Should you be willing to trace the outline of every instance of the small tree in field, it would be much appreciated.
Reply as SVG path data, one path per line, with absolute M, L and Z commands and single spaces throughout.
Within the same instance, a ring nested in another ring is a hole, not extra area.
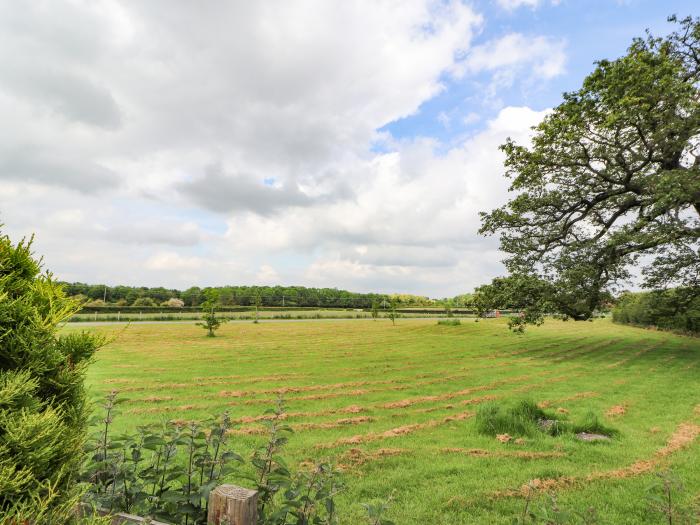
M 378 319 L 379 313 L 379 305 L 377 300 L 376 299 L 372 301 L 371 308 L 371 315 L 374 320 Z
M 84 384 L 85 368 L 103 340 L 82 331 L 58 336 L 59 324 L 75 313 L 79 307 L 77 302 L 67 297 L 50 273 L 41 273 L 41 264 L 31 256 L 31 241 L 13 245 L 7 236 L 0 235 L 0 333 L 2 337 L 0 356 L 0 523 L 37 525 L 75 523 L 74 513 L 81 491 L 76 479 L 82 459 L 88 416 L 88 405 Z
M 445 302 L 445 311 L 446 315 L 450 318 L 454 317 L 454 314 L 452 308 L 452 300 L 448 299 Z
M 395 321 L 397 317 L 397 314 L 396 309 L 397 303 L 395 298 L 392 298 L 390 304 L 389 310 L 387 314 L 388 318 L 392 321 L 392 325 L 396 326 L 395 325 Z
M 215 332 L 226 320 L 216 315 L 216 310 L 219 298 L 218 292 L 214 289 L 209 289 L 205 291 L 205 299 L 202 303 L 201 306 L 203 314 L 203 322 L 197 323 L 197 325 L 202 326 L 207 332 L 207 337 L 215 337 Z
M 226 320 L 216 315 L 216 303 L 212 300 L 207 300 L 202 304 L 203 322 L 196 323 L 208 331 L 207 334 L 208 337 L 215 337 L 215 332 Z
M 262 299 L 259 293 L 255 294 L 254 298 L 255 314 L 254 323 L 258 324 L 259 320 L 259 309 L 262 305 Z

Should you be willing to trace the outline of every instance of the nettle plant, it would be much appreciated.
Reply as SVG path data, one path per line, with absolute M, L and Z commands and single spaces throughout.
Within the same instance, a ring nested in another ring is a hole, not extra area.
M 269 420 L 264 421 L 268 437 L 267 441 L 253 453 L 251 462 L 255 470 L 254 482 L 260 494 L 259 503 L 259 522 L 268 525 L 333 525 L 338 523 L 338 516 L 334 497 L 344 490 L 345 486 L 341 479 L 338 471 L 329 463 L 323 462 L 317 463 L 310 469 L 300 469 L 297 473 L 292 472 L 280 454 L 294 430 L 284 423 L 285 415 L 284 401 L 279 398 L 275 407 L 265 412 L 271 416 Z
M 107 396 L 104 406 L 104 417 L 99 420 L 100 429 L 92 435 L 87 447 L 88 459 L 83 474 L 90 488 L 86 496 L 86 501 L 109 511 L 123 511 L 150 516 L 176 523 L 193 524 L 206 523 L 208 494 L 219 484 L 221 479 L 233 471 L 243 461 L 240 456 L 227 448 L 227 431 L 232 427 L 228 414 L 200 423 L 171 422 L 160 426 L 140 426 L 136 433 L 112 436 L 111 429 L 118 405 L 124 399 L 117 399 L 117 393 L 113 392 Z
M 231 449 L 228 437 L 233 424 L 228 413 L 201 423 L 173 421 L 162 425 L 141 426 L 132 434 L 112 435 L 112 426 L 119 404 L 123 402 L 114 391 L 107 396 L 103 406 L 104 416 L 94 421 L 99 427 L 87 445 L 88 457 L 82 477 L 90 486 L 84 502 L 112 512 L 122 511 L 158 519 L 181 525 L 199 525 L 207 522 L 209 492 L 235 474 L 259 491 L 259 524 L 264 525 L 333 525 L 339 523 L 334 497 L 345 488 L 338 473 L 329 463 L 318 463 L 309 468 L 292 471 L 280 454 L 293 430 L 283 423 L 285 412 L 283 401 L 279 400 L 276 407 L 265 412 L 270 416 L 264 423 L 267 428 L 267 439 L 253 454 L 247 474 L 242 472 L 243 458 Z

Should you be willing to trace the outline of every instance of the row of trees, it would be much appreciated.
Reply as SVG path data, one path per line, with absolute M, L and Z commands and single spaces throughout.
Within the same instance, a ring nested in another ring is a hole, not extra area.
M 695 290 L 687 288 L 678 288 L 669 290 L 623 294 L 617 302 L 613 311 L 613 320 L 619 323 L 643 326 L 652 326 L 664 329 L 695 333 L 700 333 L 700 297 Z
M 400 306 L 428 306 L 439 305 L 443 301 L 435 301 L 425 297 L 407 294 L 358 293 L 332 288 L 309 288 L 301 286 L 251 286 L 191 287 L 183 291 L 158 287 L 107 286 L 102 284 L 62 283 L 67 294 L 94 306 L 109 304 L 125 306 L 177 306 L 200 307 L 214 295 L 218 306 L 258 306 L 370 308 L 374 302 L 386 306 L 393 300 Z

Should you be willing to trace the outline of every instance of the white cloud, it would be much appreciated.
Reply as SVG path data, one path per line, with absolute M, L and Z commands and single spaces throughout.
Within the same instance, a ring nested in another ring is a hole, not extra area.
M 278 273 L 271 265 L 267 264 L 261 265 L 257 274 L 256 275 L 256 281 L 258 284 L 271 285 L 280 284 L 280 277 Z
M 564 41 L 541 36 L 529 37 L 519 33 L 512 33 L 485 43 L 472 50 L 465 64 L 466 68 L 471 72 L 490 71 L 511 72 L 516 69 L 531 68 L 533 78 L 549 79 L 562 74 L 565 70 L 566 56 L 564 50 L 565 45 Z
M 279 3 L 219 2 L 206 9 L 186 3 L 101 0 L 94 2 L 16 3 L 0 1 L 0 127 L 4 139 L 0 147 L 0 221 L 13 238 L 37 232 L 36 250 L 61 279 L 178 287 L 234 283 L 296 283 L 441 294 L 461 292 L 500 272 L 495 240 L 477 237 L 478 213 L 502 202 L 506 188 L 497 146 L 510 134 L 522 140 L 543 114 L 526 108 L 506 108 L 478 134 L 446 151 L 430 137 L 401 142 L 376 129 L 411 113 L 444 89 L 444 79 L 478 71 L 509 72 L 530 67 L 548 79 L 564 66 L 557 41 L 520 35 L 472 49 L 472 37 L 483 19 L 463 2 L 435 0 L 340 2 L 306 0 Z M 381 142 L 391 151 L 376 153 L 369 145 Z M 444 123 L 456 122 L 457 114 L 446 112 Z M 476 123 L 480 116 L 469 114 L 464 122 Z
M 145 267 L 150 270 L 162 271 L 181 270 L 195 270 L 200 271 L 205 269 L 207 265 L 204 259 L 196 257 L 185 257 L 175 252 L 159 252 L 148 258 L 145 262 Z
M 523 6 L 526 6 L 534 8 L 539 6 L 542 0 L 497 0 L 497 2 L 502 8 L 510 10 L 516 9 Z
M 544 0 L 497 0 L 498 5 L 504 9 L 511 11 L 517 9 L 521 7 L 529 7 L 533 9 L 537 8 L 544 3 Z M 560 4 L 562 0 L 550 0 L 550 4 L 555 6 Z

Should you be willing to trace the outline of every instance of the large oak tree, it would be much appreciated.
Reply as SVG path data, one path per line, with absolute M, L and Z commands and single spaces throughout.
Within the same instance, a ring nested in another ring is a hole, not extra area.
M 598 62 L 579 90 L 564 94 L 564 102 L 553 110 L 536 129 L 530 148 L 508 141 L 502 148 L 506 155 L 507 176 L 513 180 L 510 190 L 516 194 L 506 205 L 482 216 L 482 234 L 500 234 L 501 249 L 508 254 L 505 264 L 512 275 L 541 278 L 551 307 L 576 320 L 589 319 L 607 296 L 611 287 L 629 277 L 632 267 L 641 267 L 647 287 L 674 285 L 698 287 L 700 268 L 700 19 L 670 17 L 677 30 L 664 38 L 637 38 L 622 58 Z

